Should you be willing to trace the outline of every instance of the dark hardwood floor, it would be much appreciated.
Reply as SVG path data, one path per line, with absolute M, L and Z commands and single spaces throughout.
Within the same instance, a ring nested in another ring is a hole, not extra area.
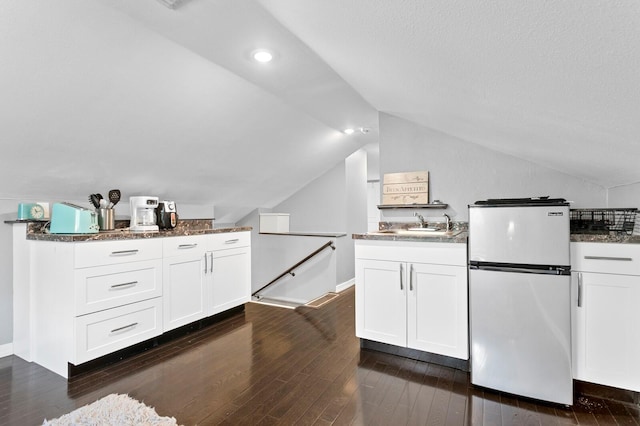
M 348 290 L 319 309 L 302 308 L 296 311 L 249 303 L 245 311 L 211 326 L 106 367 L 84 373 L 68 382 L 51 372 L 14 356 L 0 358 L 0 425 L 40 425 L 45 418 L 52 419 L 112 393 L 125 393 L 155 408 L 160 415 L 173 416 L 183 425 L 244 424 L 327 425 L 331 424 L 380 425 L 553 425 L 580 424 L 589 425 L 640 425 L 640 409 L 635 405 L 594 398 L 579 398 L 572 408 L 553 406 L 477 388 L 470 384 L 467 372 L 372 351 L 361 350 L 354 334 L 354 290 Z

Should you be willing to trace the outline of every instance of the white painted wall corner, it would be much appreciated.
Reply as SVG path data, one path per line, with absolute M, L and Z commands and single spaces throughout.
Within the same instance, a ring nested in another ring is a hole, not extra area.
M 338 292 L 338 293 L 347 289 L 355 285 L 355 277 L 336 285 L 336 292 Z
M 5 357 L 11 355 L 13 355 L 13 344 L 11 343 L 7 343 L 9 344 L 0 345 L 0 358 Z

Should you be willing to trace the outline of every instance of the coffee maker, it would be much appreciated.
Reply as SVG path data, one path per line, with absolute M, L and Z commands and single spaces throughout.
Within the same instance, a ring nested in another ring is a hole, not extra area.
M 162 200 L 159 204 L 157 210 L 157 223 L 160 229 L 171 229 L 176 227 L 178 219 L 176 205 L 174 201 Z
M 129 230 L 135 232 L 151 232 L 158 231 L 159 227 L 156 223 L 156 209 L 158 206 L 158 197 L 148 196 L 137 196 L 133 197 L 130 197 L 130 206 L 131 216 Z

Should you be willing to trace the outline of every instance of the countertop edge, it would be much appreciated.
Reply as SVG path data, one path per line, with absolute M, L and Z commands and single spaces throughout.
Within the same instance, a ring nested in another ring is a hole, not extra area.
M 57 234 L 35 233 L 27 233 L 26 238 L 32 241 L 67 242 L 85 242 L 108 241 L 144 239 L 165 238 L 188 236 L 207 235 L 221 233 L 248 232 L 252 230 L 252 227 L 229 227 L 227 228 L 197 229 L 191 229 L 176 231 L 172 230 L 152 232 L 133 232 L 126 230 L 120 230 L 100 232 L 95 234 Z
M 432 243 L 460 243 L 465 244 L 467 243 L 468 233 L 465 231 L 453 237 L 437 236 L 406 235 L 389 233 L 389 234 L 376 233 L 356 234 L 352 234 L 352 239 L 356 240 L 373 241 L 404 241 L 409 242 Z

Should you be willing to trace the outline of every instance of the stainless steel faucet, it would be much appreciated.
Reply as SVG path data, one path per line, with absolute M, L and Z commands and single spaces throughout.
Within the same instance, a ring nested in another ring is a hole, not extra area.
M 445 213 L 442 215 L 445 217 L 446 221 L 446 231 L 452 231 L 453 229 L 453 224 L 451 219 L 449 215 Z
M 414 217 L 417 217 L 420 223 L 420 227 L 422 228 L 426 228 L 427 227 L 427 223 L 424 218 L 420 213 L 416 212 L 414 213 Z

